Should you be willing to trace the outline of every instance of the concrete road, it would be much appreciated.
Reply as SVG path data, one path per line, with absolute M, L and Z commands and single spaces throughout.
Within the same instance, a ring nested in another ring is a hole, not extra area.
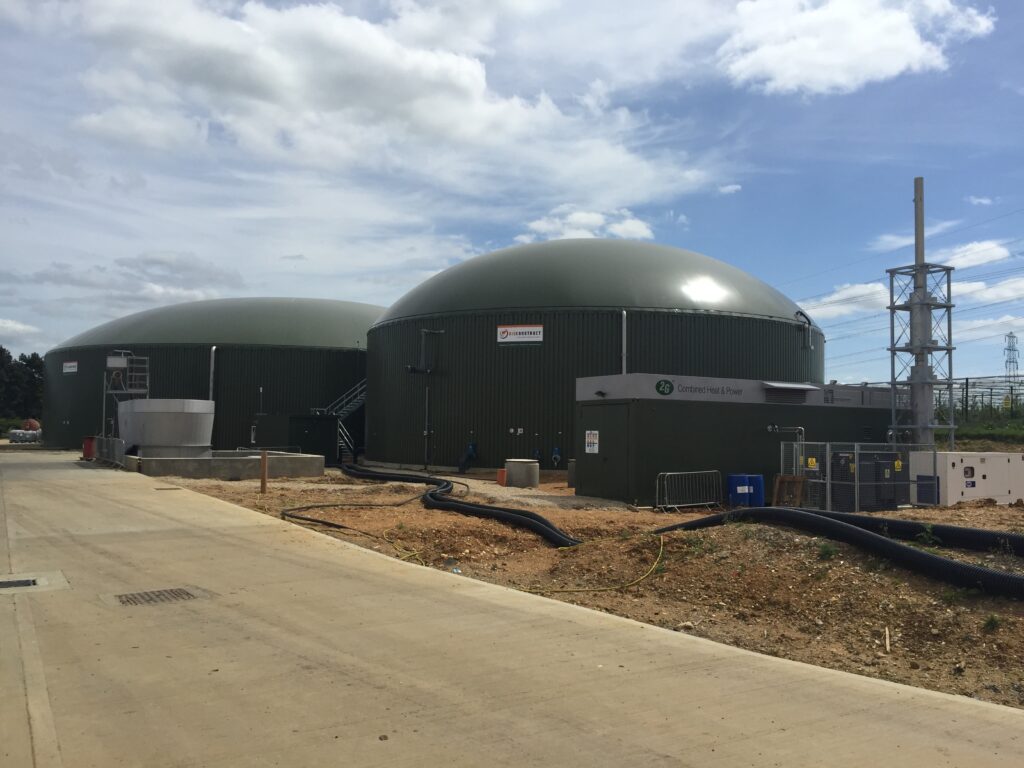
M 158 479 L 78 465 L 69 454 L 9 453 L 0 456 L 0 572 L 37 575 L 47 591 L 0 589 L 0 767 L 33 766 L 702 766 L 1018 766 L 1024 764 L 1024 712 L 766 657 L 576 607 L 404 563 L 240 508 L 169 486 Z M 148 605 L 122 605 L 117 595 L 183 587 L 197 597 Z

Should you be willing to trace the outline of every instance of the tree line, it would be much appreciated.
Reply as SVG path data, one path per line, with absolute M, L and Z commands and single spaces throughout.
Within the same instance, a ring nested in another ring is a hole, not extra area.
M 0 345 L 0 419 L 40 419 L 42 410 L 44 367 L 44 360 L 38 353 L 22 354 L 15 359 L 9 350 Z

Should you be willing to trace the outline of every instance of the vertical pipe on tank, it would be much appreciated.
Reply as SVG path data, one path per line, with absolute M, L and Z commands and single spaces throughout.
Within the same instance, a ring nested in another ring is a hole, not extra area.
M 622 311 L 621 354 L 621 372 L 624 376 L 627 372 L 627 360 L 628 356 L 627 343 L 627 312 L 624 308 Z
M 430 421 L 430 394 L 429 379 L 425 379 L 424 402 L 424 428 L 423 432 L 424 440 L 424 449 L 423 470 L 429 469 L 430 455 L 430 438 L 431 434 Z
M 209 389 L 208 400 L 213 401 L 214 399 L 214 385 L 215 363 L 215 354 L 217 349 L 217 345 L 212 345 L 210 351 L 209 378 Z

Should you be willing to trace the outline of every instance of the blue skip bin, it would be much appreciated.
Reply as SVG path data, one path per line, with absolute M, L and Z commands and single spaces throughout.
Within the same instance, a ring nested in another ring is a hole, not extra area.
M 759 507 L 764 506 L 764 479 L 762 475 L 730 474 L 727 479 L 729 505 L 733 507 Z

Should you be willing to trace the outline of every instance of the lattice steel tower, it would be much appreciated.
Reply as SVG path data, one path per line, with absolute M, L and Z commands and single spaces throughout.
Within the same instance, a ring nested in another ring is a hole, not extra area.
M 1018 379 L 1018 355 L 1017 338 L 1014 332 L 1010 332 L 1005 335 L 1006 346 L 1004 349 L 1006 377 L 1007 381 L 1015 383 Z
M 953 267 L 927 263 L 924 254 L 924 209 L 923 178 L 914 178 L 915 227 L 915 260 L 912 266 L 888 269 L 890 288 L 890 345 L 892 408 L 891 427 L 895 440 L 900 440 L 906 431 L 911 431 L 913 443 L 933 445 L 935 428 L 948 428 L 950 448 L 954 447 L 955 411 L 953 404 L 953 369 L 951 278 Z M 946 407 L 936 418 L 935 391 L 937 387 L 946 391 Z M 901 395 L 901 389 L 908 386 L 910 391 L 910 403 Z

